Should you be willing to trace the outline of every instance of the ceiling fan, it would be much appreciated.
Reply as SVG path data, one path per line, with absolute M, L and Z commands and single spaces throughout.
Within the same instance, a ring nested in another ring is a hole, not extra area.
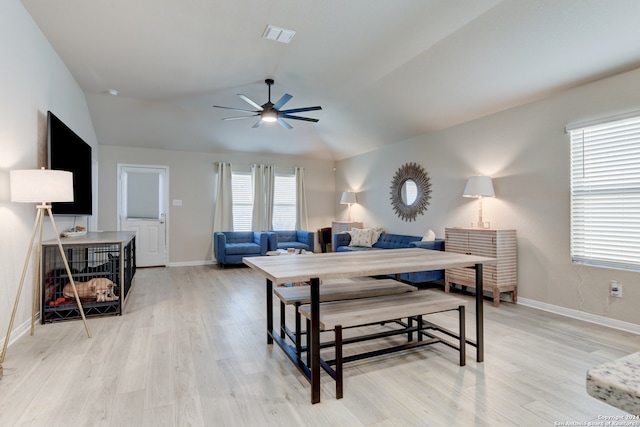
M 268 87 L 268 101 L 261 106 L 243 94 L 237 94 L 240 98 L 255 108 L 255 110 L 237 108 L 214 105 L 213 107 L 226 109 L 248 113 L 255 113 L 248 116 L 241 116 L 224 118 L 221 120 L 233 120 L 244 119 L 258 116 L 261 118 L 251 128 L 257 128 L 264 122 L 277 122 L 285 128 L 290 129 L 293 127 L 283 120 L 284 118 L 289 119 L 300 120 L 314 122 L 318 122 L 318 119 L 303 117 L 291 114 L 309 111 L 322 110 L 320 106 L 290 109 L 286 110 L 280 110 L 293 96 L 285 93 L 275 104 L 271 102 L 271 87 L 274 83 L 274 79 L 266 79 L 265 82 Z

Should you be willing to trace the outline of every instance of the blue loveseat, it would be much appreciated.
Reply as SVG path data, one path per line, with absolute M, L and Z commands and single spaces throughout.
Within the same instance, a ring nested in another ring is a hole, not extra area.
M 269 235 L 268 240 L 268 251 L 274 251 L 278 249 L 286 249 L 290 248 L 301 249 L 312 252 L 314 251 L 314 246 L 315 234 L 314 232 L 299 230 L 275 230 L 266 233 Z
M 400 235 L 388 233 L 382 233 L 377 241 L 371 247 L 363 246 L 349 246 L 351 239 L 351 235 L 347 232 L 343 232 L 334 234 L 334 250 L 337 252 L 345 252 L 369 250 L 377 250 L 407 248 L 417 248 L 444 251 L 444 239 L 436 239 L 433 241 L 421 241 L 422 237 L 416 236 Z M 428 271 L 405 273 L 401 274 L 400 279 L 412 283 L 420 283 L 443 279 L 444 275 L 443 270 Z
M 264 232 L 242 231 L 231 231 L 227 232 L 214 232 L 214 255 L 219 265 L 230 264 L 242 264 L 242 258 L 250 256 L 259 256 L 266 255 L 268 248 L 268 235 Z

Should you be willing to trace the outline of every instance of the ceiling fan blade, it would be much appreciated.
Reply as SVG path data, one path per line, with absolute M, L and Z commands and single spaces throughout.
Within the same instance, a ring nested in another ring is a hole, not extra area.
M 251 127 L 254 128 L 258 128 L 262 123 L 262 119 L 259 119 L 258 122 L 257 122 Z
M 259 111 L 263 111 L 263 107 L 259 105 L 243 94 L 237 94 L 238 96 L 246 102 L 251 105 Z
M 228 107 L 216 105 L 213 105 L 213 107 L 218 108 L 227 109 L 235 111 L 244 112 L 258 113 L 259 111 L 244 109 L 236 108 L 232 107 Z
M 285 114 L 302 112 L 311 111 L 322 110 L 322 106 L 315 106 L 315 107 L 295 108 L 297 109 L 282 110 L 279 112 Z
M 280 117 L 290 119 L 308 121 L 313 122 L 317 122 L 320 120 L 319 119 L 303 117 L 299 116 L 294 116 L 286 114 L 281 114 Z
M 287 129 L 292 129 L 292 126 L 287 123 L 279 117 L 277 121 L 281 126 Z
M 292 98 L 292 95 L 288 94 L 285 94 L 271 107 L 278 110 Z
M 252 118 L 258 116 L 258 114 L 253 114 L 255 115 L 247 116 L 242 116 L 232 117 L 224 118 L 221 120 L 237 120 L 241 119 Z

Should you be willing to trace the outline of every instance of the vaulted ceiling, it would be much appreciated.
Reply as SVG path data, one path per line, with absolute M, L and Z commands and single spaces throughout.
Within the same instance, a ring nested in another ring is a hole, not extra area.
M 366 152 L 419 135 L 435 131 L 542 98 L 562 90 L 640 67 L 640 1 L 634 0 L 255 0 L 21 0 L 84 91 L 99 144 L 211 152 L 232 151 L 287 154 L 337 160 Z M 291 130 L 272 124 L 251 128 L 257 119 L 225 121 L 221 118 L 243 114 L 211 107 L 215 105 L 253 109 L 236 95 L 241 93 L 260 104 L 267 101 L 266 78 L 273 78 L 272 102 L 287 92 L 293 96 L 286 108 L 321 105 L 323 110 L 299 114 L 320 119 L 318 123 L 290 120 Z M 261 37 L 268 24 L 297 31 L 289 45 Z M 117 96 L 110 95 L 108 90 L 118 90 Z

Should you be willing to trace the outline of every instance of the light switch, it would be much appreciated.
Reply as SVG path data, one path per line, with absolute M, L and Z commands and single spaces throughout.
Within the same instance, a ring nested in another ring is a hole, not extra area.
M 172 202 L 173 206 L 182 206 L 182 200 L 180 199 L 174 199 Z

